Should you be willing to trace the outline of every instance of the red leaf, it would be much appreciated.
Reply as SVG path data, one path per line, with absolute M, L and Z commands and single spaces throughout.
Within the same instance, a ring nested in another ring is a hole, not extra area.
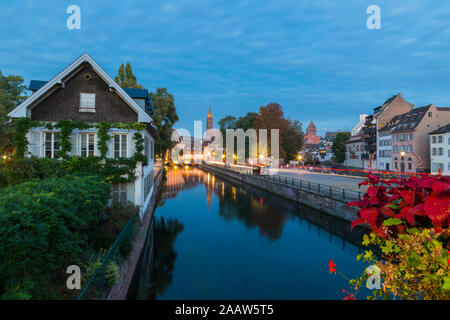
M 347 202 L 346 208 L 351 207 L 349 206 L 354 206 L 360 208 L 362 207 L 361 203 L 357 201 L 352 201 L 348 203 Z
M 371 208 L 362 208 L 360 211 L 360 213 L 361 217 L 365 219 L 371 226 L 375 226 L 377 221 L 378 215 L 378 209 L 373 207 Z
M 414 206 L 415 197 L 415 193 L 414 191 L 402 190 L 400 193 L 401 197 L 411 206 Z
M 364 181 L 358 184 L 359 188 L 360 187 L 363 185 L 368 185 L 369 182 L 367 181 L 368 180 Z
M 424 208 L 427 215 L 432 221 L 434 225 L 438 225 L 446 220 L 449 215 L 450 211 L 450 201 L 448 198 L 440 200 L 437 196 L 431 196 L 425 201 Z
M 336 265 L 333 260 L 330 260 L 329 262 L 329 266 L 330 274 L 332 274 L 334 272 L 336 275 L 336 268 L 335 270 Z
M 365 220 L 361 218 L 357 218 L 356 220 L 352 221 L 351 226 L 351 231 L 353 231 L 353 228 L 358 225 L 365 223 Z
M 409 213 L 415 215 L 424 216 L 426 215 L 423 202 L 414 207 L 410 209 Z
M 438 194 L 442 191 L 444 191 L 448 189 L 448 184 L 440 181 L 435 181 L 432 186 L 433 193 L 434 192 Z
M 414 215 L 410 213 L 411 207 L 404 207 L 401 211 L 401 216 L 407 220 L 411 225 L 415 225 Z
M 378 193 L 378 187 L 372 186 L 368 188 L 367 193 L 369 196 L 369 200 L 371 204 L 378 204 L 380 201 L 377 195 Z

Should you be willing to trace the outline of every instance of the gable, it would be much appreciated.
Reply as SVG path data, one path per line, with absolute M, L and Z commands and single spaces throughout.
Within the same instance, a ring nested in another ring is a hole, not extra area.
M 107 121 L 110 122 L 119 122 L 138 121 L 138 113 L 129 106 L 114 90 L 110 90 L 109 86 L 88 63 L 84 63 L 72 74 L 65 79 L 62 86 L 54 88 L 55 90 L 41 100 L 30 106 L 31 116 L 31 120 L 48 121 L 57 121 L 63 119 L 69 119 L 78 121 L 93 122 Z M 91 93 L 95 94 L 95 113 L 84 112 L 80 112 L 80 93 Z
M 65 88 L 66 83 L 72 77 L 80 71 L 83 67 L 90 66 L 95 73 L 105 82 L 111 92 L 117 94 L 137 115 L 137 122 L 151 123 L 152 121 L 151 117 L 106 73 L 87 53 L 85 53 L 77 59 L 71 64 L 59 73 L 48 82 L 40 88 L 30 97 L 23 102 L 7 115 L 12 118 L 29 117 L 33 107 L 39 104 L 61 88 Z

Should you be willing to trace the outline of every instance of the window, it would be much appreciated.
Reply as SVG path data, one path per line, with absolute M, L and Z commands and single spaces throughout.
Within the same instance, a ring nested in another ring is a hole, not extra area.
M 442 163 L 438 163 L 438 169 L 439 169 L 443 170 L 444 168 L 444 164 Z
M 127 157 L 127 135 L 125 134 L 115 134 L 114 137 L 114 158 Z
M 432 155 L 435 156 L 436 156 L 436 148 L 432 148 Z
M 432 139 L 432 143 L 436 143 L 436 136 L 433 136 Z
M 80 93 L 80 112 L 95 112 L 95 94 L 89 93 Z
M 450 172 L 450 161 L 448 164 L 448 169 Z
M 409 140 L 412 141 L 413 139 L 413 135 L 411 132 L 409 135 Z
M 94 140 L 95 134 L 91 133 L 82 133 L 80 134 L 81 144 L 80 142 L 81 150 L 81 156 L 84 157 L 94 156 L 94 151 L 95 147 Z
M 56 152 L 60 150 L 59 137 L 59 133 L 53 132 L 46 132 L 45 135 L 45 157 L 48 158 L 55 158 L 56 156 Z
M 112 198 L 114 203 L 118 203 L 124 206 L 125 205 L 127 204 L 127 184 L 125 183 L 114 183 L 112 187 L 113 193 Z
M 396 162 L 394 162 L 395 169 L 398 169 L 398 163 Z
M 432 117 L 432 112 L 428 112 L 428 117 L 432 118 L 430 117 Z
M 410 163 L 408 163 L 408 170 L 412 170 L 412 164 Z
M 438 148 L 438 155 L 441 156 L 443 155 L 443 148 Z
M 433 162 L 431 166 L 431 170 L 432 172 L 436 172 L 437 170 L 437 163 L 435 163 Z
M 443 141 L 443 136 L 438 136 L 438 143 L 442 143 Z

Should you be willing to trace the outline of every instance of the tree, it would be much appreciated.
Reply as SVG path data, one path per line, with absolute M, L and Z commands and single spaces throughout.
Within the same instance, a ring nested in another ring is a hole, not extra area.
M 282 148 L 285 152 L 285 156 L 284 158 L 287 164 L 290 160 L 294 160 L 297 158 L 298 152 L 302 149 L 303 145 L 303 137 L 304 135 L 302 129 L 302 124 L 297 120 L 288 120 L 288 126 L 281 132 L 283 144 L 282 142 Z
M 133 73 L 132 68 L 129 62 L 127 62 L 125 68 L 123 63 L 118 70 L 118 74 L 115 78 L 115 82 L 121 86 L 123 88 L 143 88 L 143 86 L 137 83 L 137 80 Z
M 350 138 L 351 134 L 350 132 L 338 132 L 332 146 L 332 152 L 334 153 L 335 157 L 335 161 L 339 163 L 343 163 L 345 159 L 346 146 L 345 143 Z
M 179 119 L 177 114 L 173 95 L 168 92 L 166 88 L 158 88 L 155 93 L 150 92 L 149 96 L 154 109 L 154 113 L 152 117 L 154 123 L 157 128 L 160 138 L 161 139 L 155 141 L 155 152 L 163 157 L 167 150 L 172 149 L 176 143 L 171 140 L 172 133 L 174 125 Z
M 0 153 L 11 153 L 13 149 L 13 141 L 14 131 L 12 125 L 5 125 L 4 123 L 9 120 L 7 115 L 15 107 L 26 99 L 25 93 L 26 87 L 23 83 L 23 78 L 15 75 L 4 76 L 0 70 Z
M 259 112 L 254 121 L 254 126 L 256 130 L 263 129 L 267 129 L 267 146 L 270 152 L 271 144 L 271 133 L 270 129 L 279 129 L 279 158 L 285 158 L 286 154 L 282 147 L 283 143 L 283 136 L 282 132 L 289 126 L 289 122 L 284 116 L 281 105 L 272 102 L 267 105 L 260 107 Z

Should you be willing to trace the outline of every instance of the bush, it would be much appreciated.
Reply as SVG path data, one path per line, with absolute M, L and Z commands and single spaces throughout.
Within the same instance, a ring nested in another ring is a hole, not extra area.
M 36 286 L 30 285 L 26 286 L 43 288 L 48 287 L 52 275 L 71 264 L 79 264 L 80 257 L 87 248 L 100 216 L 103 212 L 110 196 L 111 186 L 98 176 L 84 176 L 68 175 L 63 177 L 53 177 L 42 180 L 32 180 L 15 186 L 2 189 L 0 196 L 0 249 L 0 289 L 10 283 L 12 278 L 18 285 L 29 278 L 39 282 Z M 36 290 L 32 290 L 31 294 L 33 298 L 45 298 L 46 293 Z

